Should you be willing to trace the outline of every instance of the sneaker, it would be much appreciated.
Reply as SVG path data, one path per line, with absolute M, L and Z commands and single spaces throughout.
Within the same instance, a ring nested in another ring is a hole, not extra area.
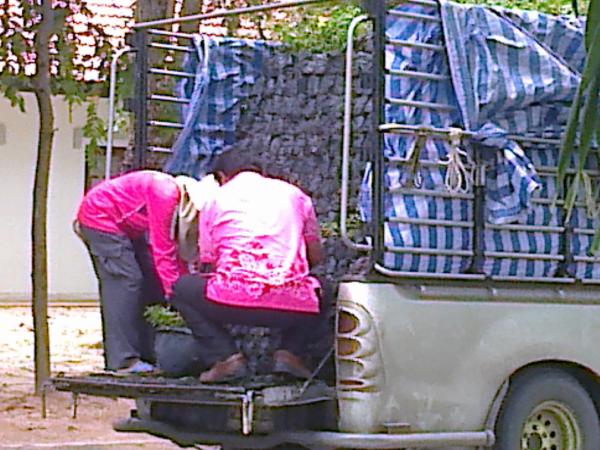
M 125 368 L 118 369 L 115 373 L 122 374 L 148 374 L 156 371 L 156 367 L 151 364 L 141 360 L 135 360 L 137 361 Z

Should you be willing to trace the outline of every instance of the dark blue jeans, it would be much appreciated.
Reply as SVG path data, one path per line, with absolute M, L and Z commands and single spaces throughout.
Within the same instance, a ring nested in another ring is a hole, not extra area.
M 206 278 L 195 275 L 187 275 L 180 278 L 174 286 L 174 293 L 170 301 L 179 312 L 194 335 L 202 346 L 205 363 L 210 367 L 216 362 L 221 361 L 238 352 L 235 342 L 224 325 L 231 324 L 277 328 L 282 332 L 281 348 L 289 351 L 299 356 L 305 353 L 312 340 L 326 339 L 329 334 L 327 329 L 328 309 L 330 294 L 326 284 L 321 281 L 322 291 L 320 297 L 320 313 L 316 314 L 267 309 L 230 306 L 212 301 L 205 297 Z

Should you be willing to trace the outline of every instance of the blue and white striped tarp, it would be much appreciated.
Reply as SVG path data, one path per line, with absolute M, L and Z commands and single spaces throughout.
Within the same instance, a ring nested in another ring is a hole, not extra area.
M 181 108 L 181 116 L 184 126 L 172 148 L 173 155 L 165 165 L 166 172 L 199 176 L 204 175 L 210 166 L 212 158 L 223 151 L 235 142 L 236 126 L 239 120 L 241 100 L 248 96 L 251 88 L 262 72 L 264 59 L 277 44 L 265 41 L 218 37 L 212 37 L 196 35 L 192 41 L 196 52 L 188 54 L 182 67 L 183 71 L 196 74 L 195 78 L 185 79 L 178 85 L 178 96 L 190 100 L 189 104 Z
M 387 104 L 385 122 L 413 125 L 429 125 L 442 128 L 459 127 L 474 133 L 474 137 L 462 145 L 467 154 L 462 159 L 466 162 L 476 146 L 481 150 L 487 163 L 486 180 L 484 250 L 486 254 L 483 270 L 487 275 L 542 277 L 554 277 L 560 260 L 562 211 L 552 203 L 558 193 L 555 174 L 559 150 L 557 146 L 524 144 L 511 139 L 510 135 L 530 135 L 557 138 L 564 128 L 579 79 L 585 56 L 583 44 L 583 22 L 538 13 L 477 6 L 465 6 L 442 1 L 439 8 L 407 4 L 399 6 L 395 10 L 441 17 L 441 22 L 390 15 L 386 27 L 387 39 L 445 46 L 445 51 L 388 45 L 386 49 L 386 97 L 445 104 L 455 109 L 447 110 Z M 388 163 L 385 168 L 385 183 L 388 193 L 384 201 L 386 216 L 384 266 L 400 271 L 462 273 L 470 266 L 472 259 L 468 252 L 471 248 L 472 200 L 460 198 L 473 192 L 471 187 L 452 198 L 439 196 L 447 190 L 448 166 L 431 164 L 456 156 L 455 146 L 444 140 L 430 137 L 423 144 L 415 174 L 415 165 Z M 415 137 L 388 134 L 385 138 L 384 155 L 394 157 L 414 156 Z M 368 167 L 361 188 L 361 212 L 365 220 L 370 220 L 370 171 Z M 575 233 L 571 250 L 580 255 L 586 252 L 592 236 Z M 394 75 L 394 70 L 426 72 L 449 77 L 435 80 Z M 573 275 L 591 277 L 595 265 L 578 263 L 569 268 Z M 547 227 L 542 230 L 498 228 L 509 224 Z M 417 224 L 414 220 L 454 221 L 454 224 Z M 582 222 L 581 212 L 576 211 L 573 220 Z M 463 252 L 457 256 L 450 255 L 449 251 Z M 588 218 L 585 227 L 594 226 Z

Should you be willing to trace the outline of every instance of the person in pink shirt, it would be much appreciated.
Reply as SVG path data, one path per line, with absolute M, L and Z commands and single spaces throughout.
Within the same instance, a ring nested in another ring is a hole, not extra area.
M 182 275 L 187 273 L 184 262 L 178 257 L 178 249 L 176 237 L 173 232 L 183 184 L 171 175 L 155 171 L 145 170 L 129 173 L 100 183 L 87 192 L 79 207 L 76 222 L 77 231 L 89 250 L 99 283 L 103 329 L 105 364 L 107 370 L 131 372 L 148 372 L 153 370 L 153 337 L 151 329 L 143 317 L 144 308 L 149 304 L 161 302 L 171 296 L 174 282 Z M 188 179 L 188 185 L 195 180 Z
M 284 372 L 297 377 L 309 377 L 311 372 L 300 358 L 323 319 L 321 285 L 318 279 L 310 275 L 310 269 L 321 261 L 323 255 L 318 224 L 311 199 L 297 187 L 287 182 L 262 175 L 259 167 L 248 160 L 242 151 L 235 149 L 217 157 L 213 172 L 222 185 L 201 211 L 199 222 L 200 262 L 210 267 L 208 276 L 192 275 L 182 277 L 176 284 L 171 302 L 179 311 L 201 345 L 209 368 L 200 377 L 201 382 L 216 382 L 245 375 L 247 368 L 245 356 L 239 352 L 224 325 L 230 323 L 259 326 L 277 327 L 282 329 L 282 345 L 273 356 L 274 372 Z

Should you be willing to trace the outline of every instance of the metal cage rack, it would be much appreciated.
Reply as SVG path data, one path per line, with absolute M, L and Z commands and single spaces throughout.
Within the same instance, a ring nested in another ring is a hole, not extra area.
M 573 234 L 588 235 L 595 233 L 592 228 L 574 227 L 562 220 L 559 226 L 510 224 L 496 225 L 485 222 L 485 164 L 475 154 L 473 191 L 460 194 L 406 187 L 389 191 L 384 184 L 384 170 L 391 165 L 406 165 L 412 162 L 399 158 L 387 157 L 382 152 L 384 135 L 389 133 L 449 140 L 453 130 L 426 125 L 418 126 L 400 123 L 385 123 L 385 105 L 446 111 L 453 109 L 453 105 L 386 96 L 384 91 L 385 77 L 402 77 L 433 82 L 446 81 L 449 74 L 390 69 L 385 68 L 385 46 L 403 47 L 416 51 L 445 52 L 445 46 L 386 38 L 385 31 L 386 16 L 390 15 L 418 21 L 441 22 L 438 2 L 433 0 L 409 0 L 395 3 L 410 3 L 429 9 L 429 14 L 390 10 L 384 0 L 364 0 L 363 7 L 369 14 L 355 19 L 349 28 L 346 69 L 346 88 L 342 174 L 341 228 L 342 238 L 347 244 L 360 250 L 372 250 L 372 266 L 379 273 L 390 277 L 444 278 L 451 279 L 577 283 L 577 279 L 569 274 L 567 268 L 574 263 L 594 263 L 600 260 L 592 256 L 571 253 Z M 171 153 L 170 147 L 152 141 L 153 130 L 161 129 L 174 134 L 183 129 L 183 123 L 159 117 L 152 117 L 150 105 L 154 103 L 177 105 L 187 104 L 188 100 L 166 92 L 149 92 L 150 78 L 159 77 L 180 80 L 184 78 L 194 78 L 195 74 L 179 70 L 176 65 L 152 64 L 151 52 L 174 55 L 182 55 L 196 51 L 192 44 L 193 34 L 162 30 L 162 26 L 189 21 L 199 21 L 211 18 L 320 3 L 324 0 L 302 0 L 270 4 L 186 17 L 148 22 L 136 25 L 131 43 L 135 52 L 135 97 L 130 107 L 135 117 L 134 165 L 143 168 L 150 153 Z M 373 169 L 371 243 L 353 243 L 347 234 L 348 174 L 350 147 L 352 46 L 353 34 L 358 24 L 367 19 L 372 20 L 374 33 L 373 71 L 374 132 L 371 143 L 371 160 Z M 403 217 L 387 218 L 384 212 L 384 196 L 390 193 L 455 198 L 461 198 L 472 203 L 473 214 L 467 221 L 449 221 Z M 431 249 L 423 247 L 391 246 L 384 243 L 384 226 L 390 221 L 429 226 L 450 226 L 468 228 L 472 234 L 471 249 Z M 552 233 L 560 235 L 560 254 L 550 254 L 515 251 L 493 251 L 484 249 L 483 243 L 485 230 Z M 394 270 L 382 264 L 384 252 L 427 255 L 432 254 L 471 258 L 470 268 L 463 273 L 436 273 Z M 558 269 L 553 277 L 487 276 L 482 272 L 484 258 L 505 258 L 557 262 Z M 508 137 L 523 146 L 547 145 L 560 146 L 560 139 L 555 137 L 512 135 Z M 532 203 L 540 205 L 561 205 L 564 201 L 547 198 L 533 198 Z M 536 170 L 545 176 L 556 177 L 556 168 L 537 166 Z M 462 129 L 460 138 L 467 143 L 473 133 Z M 437 166 L 440 161 L 421 161 L 417 164 L 424 166 Z M 591 177 L 600 177 L 600 171 L 588 171 Z M 600 283 L 600 280 L 586 279 L 582 283 Z

